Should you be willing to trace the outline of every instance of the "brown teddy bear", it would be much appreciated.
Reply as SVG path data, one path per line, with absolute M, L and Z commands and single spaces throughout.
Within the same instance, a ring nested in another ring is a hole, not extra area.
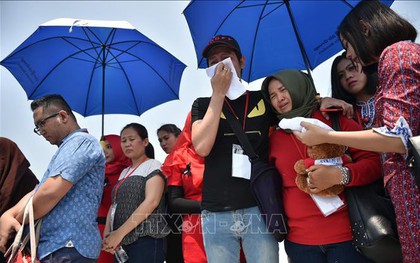
M 308 174 L 306 171 L 309 167 L 315 164 L 321 164 L 333 166 L 340 166 L 346 163 L 352 162 L 351 157 L 345 154 L 346 147 L 344 146 L 333 144 L 322 144 L 309 147 L 307 151 L 309 158 L 298 160 L 293 167 L 297 174 L 295 181 L 298 188 L 307 193 L 312 194 L 308 185 Z M 284 118 L 279 122 L 279 127 L 283 129 L 295 130 L 304 132 L 304 128 L 299 124 L 303 121 L 311 123 L 328 130 L 332 130 L 333 129 L 321 121 L 313 118 L 296 117 L 291 119 Z M 344 186 L 340 185 L 334 185 L 315 194 L 324 197 L 330 197 L 338 195 L 344 190 Z
M 299 189 L 309 194 L 312 194 L 308 185 L 308 174 L 306 171 L 306 169 L 315 164 L 322 164 L 327 162 L 332 163 L 341 159 L 343 164 L 351 162 L 351 157 L 345 154 L 346 149 L 345 146 L 338 145 L 334 144 L 325 144 L 327 143 L 308 147 L 307 151 L 309 158 L 299 160 L 294 164 L 294 170 L 298 173 L 295 182 Z M 344 185 L 334 185 L 315 194 L 320 196 L 327 197 L 335 196 L 341 193 L 344 189 Z

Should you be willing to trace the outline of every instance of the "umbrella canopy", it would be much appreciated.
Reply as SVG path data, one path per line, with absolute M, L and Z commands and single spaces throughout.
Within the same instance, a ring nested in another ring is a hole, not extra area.
M 74 110 L 84 116 L 104 114 L 125 114 L 140 115 L 147 110 L 162 103 L 179 98 L 179 87 L 182 74 L 186 66 L 179 60 L 138 31 L 130 23 L 123 21 L 103 21 L 68 19 L 56 19 L 43 24 L 27 39 L 16 49 L 0 63 L 10 71 L 24 89 L 29 99 L 36 99 L 48 94 L 56 93 L 62 95 Z M 102 135 L 104 125 L 102 116 Z
M 194 43 L 199 68 L 207 68 L 206 59 L 202 57 L 202 52 L 210 40 L 216 35 L 229 35 L 235 38 L 238 42 L 246 59 L 246 64 L 241 77 L 248 82 L 264 77 L 284 69 L 306 69 L 308 72 L 341 50 L 342 46 L 336 33 L 338 26 L 344 17 L 359 1 L 291 0 L 238 0 L 222 1 L 192 0 L 184 12 Z M 388 0 L 383 2 L 389 6 L 394 2 Z

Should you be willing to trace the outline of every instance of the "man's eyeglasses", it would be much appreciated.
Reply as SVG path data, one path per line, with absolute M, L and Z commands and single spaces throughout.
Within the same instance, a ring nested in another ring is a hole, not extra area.
M 40 130 L 41 129 L 43 128 L 47 120 L 55 117 L 60 114 L 59 113 L 59 112 L 56 113 L 51 115 L 46 117 L 47 118 L 42 119 L 35 124 L 34 133 L 39 134 L 37 135 L 41 135 Z

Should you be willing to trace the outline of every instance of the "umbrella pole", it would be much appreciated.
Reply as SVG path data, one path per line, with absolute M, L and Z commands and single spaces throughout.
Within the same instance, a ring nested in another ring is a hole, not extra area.
M 298 31 L 297 28 L 292 12 L 291 12 L 289 0 L 285 0 L 284 3 L 286 4 L 287 10 L 288 11 L 295 34 L 296 35 L 299 46 L 305 66 L 307 70 L 309 77 L 312 79 L 311 71 L 308 57 L 304 49 L 304 47 Z
M 105 98 L 105 65 L 106 67 L 105 60 L 105 50 L 106 46 L 104 43 L 102 46 L 102 124 L 101 137 L 105 136 L 104 135 L 104 116 Z

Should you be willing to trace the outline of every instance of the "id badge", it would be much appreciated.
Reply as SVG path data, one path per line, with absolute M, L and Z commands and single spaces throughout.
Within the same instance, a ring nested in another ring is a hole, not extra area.
M 248 156 L 244 154 L 244 152 L 241 146 L 239 145 L 233 144 L 232 147 L 232 176 L 235 177 L 249 180 L 251 176 L 251 163 Z
M 114 221 L 115 212 L 117 207 L 117 203 L 113 203 L 110 208 L 110 230 L 112 233 L 113 229 Z

